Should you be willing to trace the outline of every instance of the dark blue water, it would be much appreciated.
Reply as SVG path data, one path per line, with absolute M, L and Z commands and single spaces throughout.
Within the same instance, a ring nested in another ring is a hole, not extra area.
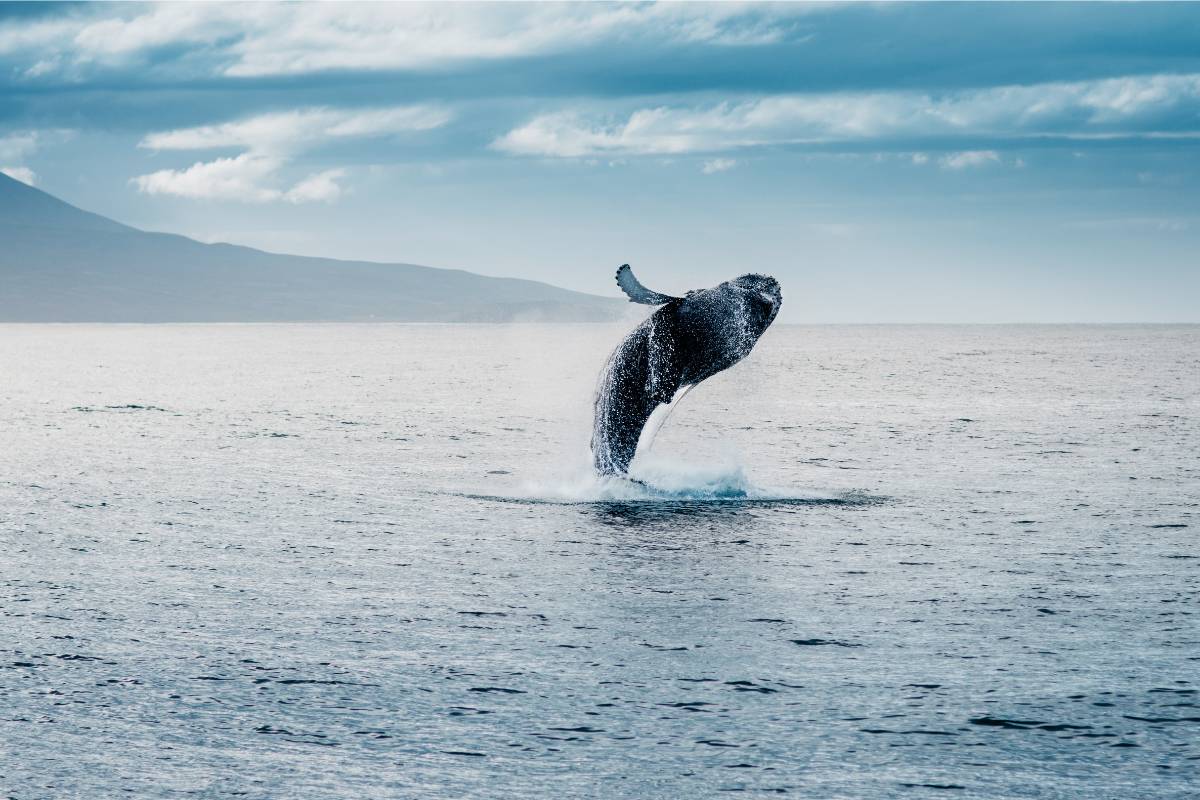
M 589 398 L 600 366 L 621 332 L 604 326 L 0 326 L 0 564 L 0 778 L 7 797 L 644 798 L 788 793 L 805 797 L 1194 798 L 1200 755 L 1200 327 L 774 327 L 745 363 L 697 388 L 676 409 L 636 468 L 646 487 L 588 476 Z

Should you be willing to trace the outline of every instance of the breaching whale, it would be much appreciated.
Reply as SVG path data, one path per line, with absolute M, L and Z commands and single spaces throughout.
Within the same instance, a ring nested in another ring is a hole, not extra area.
M 627 263 L 617 270 L 616 281 L 631 302 L 661 306 L 624 338 L 606 362 L 600 378 L 594 405 L 595 415 L 591 446 L 594 466 L 601 475 L 625 475 L 634 456 L 642 429 L 657 405 L 670 403 L 680 388 L 689 388 L 744 359 L 777 315 L 782 301 L 780 286 L 772 276 L 747 274 L 710 288 L 690 291 L 682 298 L 654 292 L 641 285 Z

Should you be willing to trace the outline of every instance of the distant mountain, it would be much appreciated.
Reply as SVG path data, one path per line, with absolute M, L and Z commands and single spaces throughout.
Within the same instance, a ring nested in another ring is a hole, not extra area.
M 0 173 L 0 322 L 209 322 L 384 321 L 423 322 L 602 321 L 618 318 L 625 307 L 623 301 L 571 291 L 529 280 L 487 277 L 459 270 L 274 254 L 230 244 L 206 244 L 178 235 L 145 232 L 77 208 Z

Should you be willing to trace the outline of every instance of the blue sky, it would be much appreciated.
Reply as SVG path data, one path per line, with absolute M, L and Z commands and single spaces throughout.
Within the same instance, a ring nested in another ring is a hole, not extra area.
M 614 266 L 628 260 L 651 287 L 674 293 L 754 270 L 775 274 L 785 287 L 784 322 L 1200 321 L 1200 4 L 629 4 L 505 5 L 212 4 L 0 5 L 0 168 L 69 201 L 136 226 L 283 252 L 418 263 L 540 279 L 572 288 L 611 295 Z

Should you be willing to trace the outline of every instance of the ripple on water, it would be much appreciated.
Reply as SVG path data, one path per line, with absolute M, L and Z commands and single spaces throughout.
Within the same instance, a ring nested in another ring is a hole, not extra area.
M 600 328 L 360 326 L 81 327 L 52 334 L 4 330 L 22 346 L 0 347 L 4 476 L 0 478 L 0 609 L 10 619 L 0 649 L 4 788 L 22 797 L 302 797 L 529 798 L 547 794 L 659 800 L 733 792 L 841 797 L 1193 797 L 1200 763 L 1195 631 L 1198 421 L 1200 328 L 774 329 L 752 358 L 683 406 L 633 472 L 638 484 L 554 467 L 585 440 L 594 374 L 613 341 Z M 980 349 L 988 358 L 940 357 Z

